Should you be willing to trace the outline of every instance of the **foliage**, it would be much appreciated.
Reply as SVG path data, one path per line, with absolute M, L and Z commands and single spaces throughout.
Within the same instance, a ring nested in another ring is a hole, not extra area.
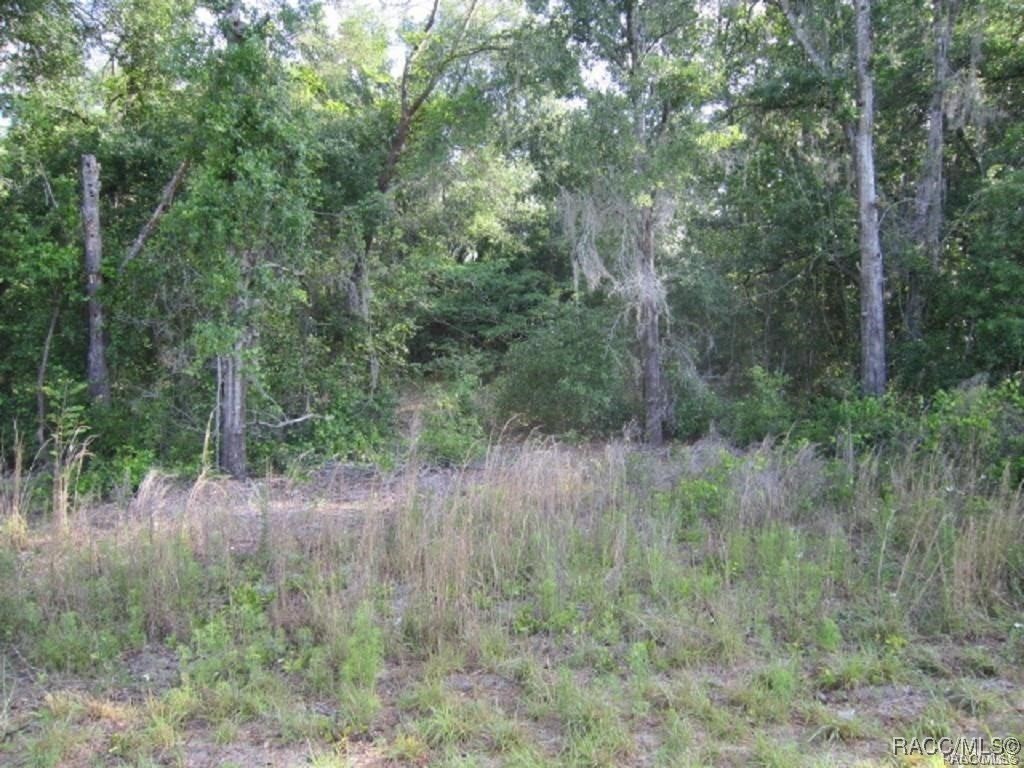
M 1024 476 L 1024 396 L 1019 379 L 1005 381 L 994 388 L 983 385 L 936 393 L 927 412 L 923 418 L 924 444 L 926 448 L 942 450 L 952 455 L 977 461 L 981 479 L 1001 480 L 1005 472 L 1015 482 Z
M 470 374 L 464 374 L 458 379 L 427 389 L 421 415 L 422 421 L 419 434 L 414 436 L 414 450 L 430 461 L 444 465 L 461 464 L 481 454 L 486 445 L 479 401 L 480 380 Z
M 337 456 L 364 461 L 371 460 L 382 460 L 392 439 L 393 426 L 392 422 L 393 396 L 383 392 L 371 396 L 363 392 L 355 385 L 340 378 L 325 389 L 326 406 L 313 424 L 308 436 L 294 440 L 297 449 L 325 456 Z
M 1020 462 L 1022 447 L 1020 436 L 1024 415 L 1024 400 L 1019 379 L 1008 379 L 995 386 L 989 386 L 982 381 L 968 382 L 957 388 L 937 391 L 930 399 L 903 397 L 891 393 L 881 398 L 846 397 L 820 399 L 809 411 L 809 417 L 796 424 L 792 433 L 795 438 L 810 440 L 838 452 L 858 451 L 874 449 L 888 456 L 897 455 L 908 450 L 941 453 L 977 463 L 975 481 L 1001 482 L 1005 473 L 1014 483 L 1024 476 Z
M 760 366 L 755 366 L 749 371 L 750 392 L 729 405 L 725 414 L 725 428 L 728 435 L 740 445 L 745 445 L 769 436 L 779 436 L 788 433 L 795 420 L 795 412 L 787 400 L 786 387 L 788 380 L 785 374 L 769 372 Z
M 220 681 L 245 680 L 251 679 L 280 657 L 284 649 L 283 640 L 273 632 L 265 610 L 270 596 L 256 584 L 243 582 L 235 587 L 226 605 L 193 631 L 190 642 L 180 650 L 186 683 L 191 682 L 201 685 L 212 685 Z
M 424 296 L 417 313 L 417 331 L 409 343 L 410 360 L 433 367 L 443 362 L 444 357 L 482 353 L 492 358 L 492 367 L 500 364 L 500 357 L 512 343 L 524 337 L 555 310 L 555 302 L 550 292 L 551 276 L 507 259 L 489 259 L 462 263 L 446 260 L 432 269 L 426 269 Z
M 693 376 L 685 376 L 680 383 L 673 382 L 674 405 L 672 422 L 674 434 L 679 439 L 694 439 L 707 434 L 713 425 L 720 424 L 723 416 L 727 411 L 728 405 L 712 388 Z
M 552 433 L 577 432 L 585 434 L 607 434 L 618 430 L 638 415 L 637 404 L 633 398 L 632 366 L 628 350 L 628 337 L 608 309 L 572 305 L 564 308 L 559 317 L 538 329 L 526 339 L 512 346 L 505 360 L 505 371 L 495 383 L 495 407 L 500 419 L 518 418 L 525 426 L 538 427 Z
M 441 3 L 433 17 L 382 18 L 356 3 L 327 18 L 314 4 L 111 0 L 88 10 L 63 0 L 34 0 L 12 7 L 0 27 L 0 344 L 0 431 L 9 436 L 16 421 L 32 455 L 46 442 L 66 394 L 82 406 L 85 355 L 78 169 L 82 153 L 96 154 L 102 167 L 103 304 L 113 403 L 83 415 L 92 436 L 85 489 L 105 494 L 139 484 L 149 463 L 195 471 L 209 430 L 216 442 L 216 358 L 243 349 L 250 455 L 255 463 L 278 469 L 302 454 L 388 463 L 401 454 L 401 397 L 431 399 L 420 448 L 430 460 L 459 461 L 481 443 L 484 429 L 519 413 L 525 425 L 559 433 L 614 434 L 640 415 L 644 349 L 625 328 L 655 314 L 666 387 L 664 426 L 679 439 L 695 439 L 715 427 L 740 444 L 790 432 L 830 447 L 974 445 L 989 477 L 1016 463 L 1013 430 L 1017 406 L 1001 385 L 973 400 L 953 388 L 980 373 L 1002 382 L 1022 369 L 1023 100 L 1015 87 L 1022 64 L 1013 3 L 959 4 L 950 31 L 948 83 L 936 81 L 931 16 L 905 1 L 886 3 L 876 26 L 877 165 L 888 288 L 892 391 L 876 402 L 834 383 L 856 380 L 859 324 L 856 241 L 847 132 L 852 120 L 848 5 L 770 5 L 752 15 L 729 3 L 707 10 L 684 0 L 651 5 L 573 0 L 559 10 L 540 2 Z M 918 221 L 932 107 L 939 96 L 943 109 L 941 248 L 926 255 Z M 583 308 L 564 307 L 587 279 L 599 288 Z M 165 210 L 154 208 L 182 163 L 186 170 Z M 808 68 L 806 42 L 828 53 L 825 70 Z M 642 229 L 653 237 L 642 265 L 635 257 Z M 457 368 L 467 359 L 476 360 L 471 382 Z
M 800 422 L 794 430 L 794 436 L 807 439 L 836 451 L 845 449 L 862 450 L 873 447 L 898 446 L 913 433 L 916 412 L 920 412 L 920 403 L 910 398 L 904 398 L 892 393 L 880 398 L 865 398 L 851 392 L 843 397 L 828 397 L 818 400 L 809 410 L 807 420 Z

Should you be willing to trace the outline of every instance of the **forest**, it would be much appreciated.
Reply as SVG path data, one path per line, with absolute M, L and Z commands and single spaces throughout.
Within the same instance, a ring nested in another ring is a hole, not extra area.
M 899 739 L 979 737 L 988 757 L 1016 765 L 1024 706 L 1024 6 L 1005 0 L 1 0 L 0 30 L 0 761 L 24 766 L 151 765 L 869 766 L 953 764 L 969 754 L 898 750 Z

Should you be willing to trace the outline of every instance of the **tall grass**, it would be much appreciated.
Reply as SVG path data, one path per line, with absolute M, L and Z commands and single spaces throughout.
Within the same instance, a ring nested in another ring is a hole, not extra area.
M 615 445 L 589 453 L 550 444 L 492 450 L 482 466 L 442 476 L 412 471 L 395 481 L 391 507 L 369 501 L 367 512 L 333 516 L 298 510 L 268 515 L 252 493 L 204 477 L 187 490 L 155 472 L 146 479 L 116 525 L 101 530 L 67 515 L 80 455 L 69 442 L 55 486 L 55 523 L 72 536 L 41 537 L 0 589 L 10 601 L 33 607 L 35 620 L 6 629 L 29 646 L 34 632 L 65 622 L 129 624 L 122 639 L 187 639 L 238 581 L 255 579 L 274 596 L 268 607 L 273 623 L 290 634 L 306 626 L 325 639 L 346 632 L 357 606 L 367 603 L 413 647 L 434 648 L 449 641 L 474 649 L 494 626 L 512 634 L 596 632 L 620 642 L 650 640 L 660 647 L 675 645 L 689 622 L 701 653 L 739 654 L 742 638 L 803 640 L 840 605 L 854 606 L 865 626 L 887 625 L 906 633 L 983 632 L 1023 604 L 1024 520 L 1020 491 L 1006 483 L 992 487 L 966 482 L 961 466 L 940 455 L 910 455 L 886 464 L 868 455 L 851 465 L 827 461 L 807 447 L 766 446 L 738 457 L 723 448 L 697 464 L 689 460 L 703 445 L 667 459 Z M 5 478 L 5 516 L 18 515 L 20 486 Z M 657 614 L 669 606 L 680 626 Z
M 776 727 L 793 719 L 841 741 L 862 739 L 867 726 L 838 717 L 814 696 L 898 679 L 914 640 L 969 641 L 1013 637 L 1024 605 L 1024 510 L 1019 490 L 1008 483 L 977 482 L 964 456 L 911 453 L 885 460 L 874 453 L 829 460 L 807 445 L 767 445 L 742 453 L 712 440 L 659 455 L 620 444 L 582 450 L 548 443 L 492 447 L 482 464 L 444 471 L 420 466 L 366 480 L 348 493 L 341 483 L 299 485 L 279 477 L 245 485 L 204 475 L 190 484 L 152 471 L 128 504 L 66 515 L 66 527 L 28 518 L 25 537 L 0 543 L 0 727 L 9 728 L 14 667 L 87 674 L 118 669 L 133 652 L 155 642 L 177 654 L 178 682 L 134 717 L 146 724 L 119 736 L 111 748 L 144 759 L 182 748 L 190 717 L 211 725 L 225 740 L 254 718 L 300 742 L 343 739 L 370 731 L 386 704 L 418 718 L 415 727 L 393 726 L 390 754 L 416 760 L 469 747 L 508 750 L 510 764 L 622 765 L 637 757 L 630 729 L 661 721 L 666 745 L 684 742 L 688 727 L 716 742 L 733 737 L 736 714 Z M 522 700 L 511 715 L 491 703 L 460 698 L 443 687 L 445 675 L 464 666 L 507 680 Z M 518 717 L 559 725 L 555 742 L 538 752 L 521 730 Z M 422 669 L 422 680 L 400 696 L 380 678 L 396 666 Z M 739 764 L 705 739 L 687 735 L 701 751 L 691 764 Z M 717 690 L 701 682 L 709 670 L 727 670 Z M 4 484 L 5 514 L 12 513 L 13 477 Z M 74 479 L 69 471 L 64 488 L 73 508 Z M 763 733 L 751 749 L 771 752 Z
M 334 490 L 277 485 L 260 489 L 203 477 L 190 487 L 156 472 L 147 476 L 130 504 L 104 523 L 68 516 L 66 533 L 37 529 L 22 552 L 0 547 L 0 638 L 39 667 L 85 672 L 113 663 L 123 652 L 157 641 L 181 648 L 197 679 L 261 680 L 260 665 L 285 664 L 316 690 L 333 692 L 362 724 L 376 711 L 373 678 L 382 656 L 427 656 L 446 648 L 479 663 L 497 664 L 510 643 L 542 641 L 598 670 L 682 668 L 705 663 L 736 665 L 792 648 L 851 649 L 928 637 L 1003 635 L 1024 606 L 1024 509 L 1019 488 L 968 482 L 961 463 L 940 455 L 908 455 L 887 463 L 870 454 L 845 463 L 825 459 L 810 448 L 766 445 L 741 455 L 710 442 L 665 457 L 617 445 L 585 451 L 549 443 L 492 449 L 481 466 L 443 473 L 413 468 L 398 477 L 380 477 L 360 509 L 330 513 Z
M 49 440 L 51 464 L 51 513 L 54 526 L 60 535 L 66 535 L 69 531 L 70 515 L 77 509 L 79 480 L 85 460 L 88 455 L 88 446 L 91 440 L 84 427 L 77 427 L 66 432 L 61 429 L 55 429 Z

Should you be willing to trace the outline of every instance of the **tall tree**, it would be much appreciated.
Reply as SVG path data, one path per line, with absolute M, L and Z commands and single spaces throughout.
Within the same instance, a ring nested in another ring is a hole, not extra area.
M 931 92 L 925 116 L 926 128 L 926 141 L 915 191 L 913 215 L 910 231 L 913 242 L 921 251 L 923 268 L 911 269 L 908 276 L 908 291 L 905 314 L 905 334 L 910 340 L 919 341 L 922 337 L 925 302 L 922 272 L 932 275 L 937 273 L 941 258 L 944 217 L 945 158 L 946 102 L 952 73 L 949 58 L 953 27 L 960 8 L 960 0 L 933 0 L 931 34 L 932 55 Z
M 668 320 L 663 259 L 677 233 L 676 212 L 686 185 L 686 151 L 693 143 L 694 116 L 699 109 L 702 72 L 697 55 L 699 22 L 693 5 L 684 1 L 651 5 L 631 0 L 601 3 L 578 0 L 569 3 L 571 36 L 592 76 L 606 72 L 606 83 L 599 77 L 586 90 L 588 109 L 574 128 L 574 166 L 563 199 L 567 235 L 572 243 L 574 266 L 593 289 L 604 283 L 623 300 L 633 319 L 640 362 L 645 442 L 657 446 L 664 441 L 669 414 L 662 346 Z
M 874 81 L 872 71 L 872 35 L 871 0 L 856 0 L 855 46 L 858 116 L 855 137 L 855 167 L 857 176 L 860 268 L 861 340 L 861 374 L 862 388 L 865 394 L 882 395 L 886 386 L 886 344 L 883 260 L 880 235 L 874 139 L 875 109 Z
M 81 159 L 81 204 L 84 245 L 84 256 L 86 291 L 88 310 L 87 381 L 90 398 L 96 404 L 106 406 L 110 401 L 110 385 L 107 360 L 103 298 L 101 294 L 102 282 L 102 234 L 100 216 L 100 167 L 94 155 L 83 155 Z
M 853 27 L 854 49 L 852 57 L 856 92 L 856 120 L 843 126 L 852 153 L 857 195 L 859 252 L 861 377 L 861 389 L 867 395 L 878 395 L 884 392 L 887 378 L 884 291 L 884 269 L 880 235 L 874 139 L 875 109 L 875 94 L 872 66 L 872 42 L 873 32 L 871 0 L 856 0 Z M 816 40 L 806 14 L 789 0 L 776 0 L 789 23 L 793 36 L 801 46 L 820 77 L 830 83 L 842 80 L 844 72 L 832 62 L 827 48 Z
M 234 5 L 219 21 L 226 45 L 210 59 L 205 75 L 204 93 L 198 98 L 194 153 L 187 192 L 167 214 L 167 237 L 161 245 L 169 260 L 158 290 L 166 312 L 182 312 L 182 307 L 194 308 L 179 343 L 190 347 L 198 365 L 211 361 L 216 381 L 215 419 L 219 468 L 236 478 L 244 478 L 248 471 L 248 432 L 252 419 L 250 404 L 252 386 L 260 387 L 261 331 L 275 312 L 287 312 L 300 295 L 295 284 L 310 223 L 310 200 L 313 193 L 305 120 L 297 98 L 299 89 L 283 60 L 290 49 L 275 18 Z
M 371 186 L 367 188 L 354 207 L 358 212 L 356 216 L 344 215 L 345 221 L 360 226 L 362 239 L 347 255 L 352 265 L 347 290 L 347 308 L 369 328 L 372 299 L 370 265 L 386 216 L 381 215 L 381 200 L 386 207 L 393 197 L 401 163 L 416 138 L 418 126 L 424 124 L 432 103 L 443 93 L 450 98 L 465 84 L 461 75 L 473 60 L 503 47 L 515 14 L 505 2 L 483 4 L 476 0 L 443 3 L 433 0 L 424 19 L 419 24 L 404 21 L 399 32 L 403 50 L 400 73 L 378 96 L 384 115 L 383 141 L 368 149 L 378 160 Z M 379 362 L 371 339 L 370 370 L 371 389 L 376 387 L 379 374 Z

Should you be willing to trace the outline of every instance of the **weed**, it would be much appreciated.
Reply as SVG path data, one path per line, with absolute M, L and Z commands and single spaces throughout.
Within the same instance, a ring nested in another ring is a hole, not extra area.
M 818 624 L 816 632 L 816 641 L 818 645 L 823 651 L 834 652 L 838 650 L 842 643 L 842 635 L 839 626 L 833 618 L 829 617 L 824 617 Z
M 879 685 L 898 679 L 901 674 L 902 664 L 897 656 L 866 649 L 851 654 L 833 658 L 831 663 L 821 669 L 816 676 L 817 687 L 821 690 L 827 691 L 843 689 L 848 690 L 866 685 Z

